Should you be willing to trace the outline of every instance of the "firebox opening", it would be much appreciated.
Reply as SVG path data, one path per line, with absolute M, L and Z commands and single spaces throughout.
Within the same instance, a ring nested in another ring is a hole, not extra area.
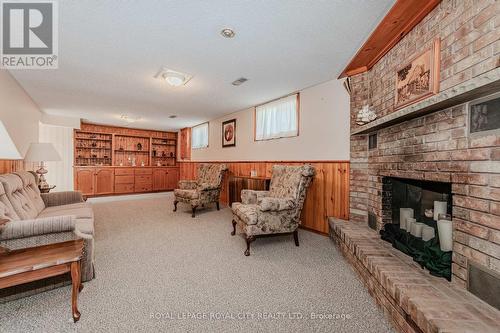
M 451 224 L 452 202 L 451 183 L 406 179 L 390 177 L 384 177 L 382 194 L 383 206 L 384 227 L 380 232 L 382 239 L 392 243 L 393 247 L 413 257 L 413 259 L 423 267 L 427 268 L 432 275 L 443 277 L 449 280 L 451 279 L 452 244 L 452 229 Z

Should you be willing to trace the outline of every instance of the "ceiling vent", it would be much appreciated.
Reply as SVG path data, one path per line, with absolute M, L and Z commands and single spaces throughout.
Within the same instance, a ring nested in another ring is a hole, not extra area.
M 237 86 L 241 85 L 242 84 L 247 81 L 248 81 L 248 79 L 243 77 L 240 78 L 232 82 L 232 85 Z

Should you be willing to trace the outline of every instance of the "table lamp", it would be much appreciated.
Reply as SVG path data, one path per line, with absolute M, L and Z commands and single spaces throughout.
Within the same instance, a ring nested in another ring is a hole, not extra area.
M 25 157 L 25 161 L 35 162 L 39 162 L 39 169 L 35 171 L 38 175 L 39 181 L 38 185 L 41 189 L 45 188 L 49 188 L 49 184 L 46 181 L 44 175 L 48 172 L 45 168 L 45 162 L 50 161 L 60 161 L 61 157 L 51 143 L 31 143 L 31 144 Z
M 2 121 L 0 119 L 0 160 L 13 160 L 17 159 L 18 160 L 23 158 L 17 149 L 5 127 Z

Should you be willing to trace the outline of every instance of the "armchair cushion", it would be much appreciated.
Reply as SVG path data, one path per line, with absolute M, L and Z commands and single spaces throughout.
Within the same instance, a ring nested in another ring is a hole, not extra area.
M 283 198 L 267 197 L 263 197 L 258 200 L 258 205 L 260 210 L 263 211 L 281 211 L 285 210 L 294 209 L 296 206 L 295 202 L 293 198 Z
M 63 192 L 41 193 L 41 197 L 45 205 L 45 207 L 49 207 L 66 205 L 83 202 L 84 201 L 82 193 L 78 191 L 65 191 Z
M 175 189 L 174 191 L 174 195 L 177 197 L 185 199 L 198 199 L 199 197 L 199 192 L 195 190 L 181 189 Z
M 244 204 L 236 202 L 232 204 L 232 210 L 234 215 L 235 215 L 246 224 L 249 225 L 256 225 L 258 221 L 258 212 L 259 208 L 258 205 L 254 204 Z
M 181 189 L 185 189 L 187 190 L 191 189 L 193 190 L 197 188 L 197 181 L 193 180 L 181 180 L 178 182 L 180 190 Z
M 202 183 L 198 185 L 198 190 L 203 191 L 213 190 L 217 190 L 219 189 L 219 185 L 218 184 L 214 184 Z
M 241 193 L 241 200 L 243 204 L 257 204 L 259 199 L 264 197 L 269 196 L 269 191 L 265 191 L 247 190 L 242 190 Z

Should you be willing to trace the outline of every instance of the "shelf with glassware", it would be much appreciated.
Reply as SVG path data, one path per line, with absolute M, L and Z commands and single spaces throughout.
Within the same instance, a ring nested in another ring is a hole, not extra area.
M 150 166 L 150 137 L 130 135 L 114 135 L 114 165 L 121 166 Z
M 112 165 L 112 134 L 108 134 L 88 132 L 75 131 L 74 142 L 74 147 L 75 165 L 85 166 L 89 165 L 110 166 Z
M 160 167 L 161 166 L 174 166 L 176 162 L 176 148 L 177 144 L 175 139 L 159 138 L 152 138 L 151 145 L 152 152 L 151 156 L 152 160 L 152 165 Z

